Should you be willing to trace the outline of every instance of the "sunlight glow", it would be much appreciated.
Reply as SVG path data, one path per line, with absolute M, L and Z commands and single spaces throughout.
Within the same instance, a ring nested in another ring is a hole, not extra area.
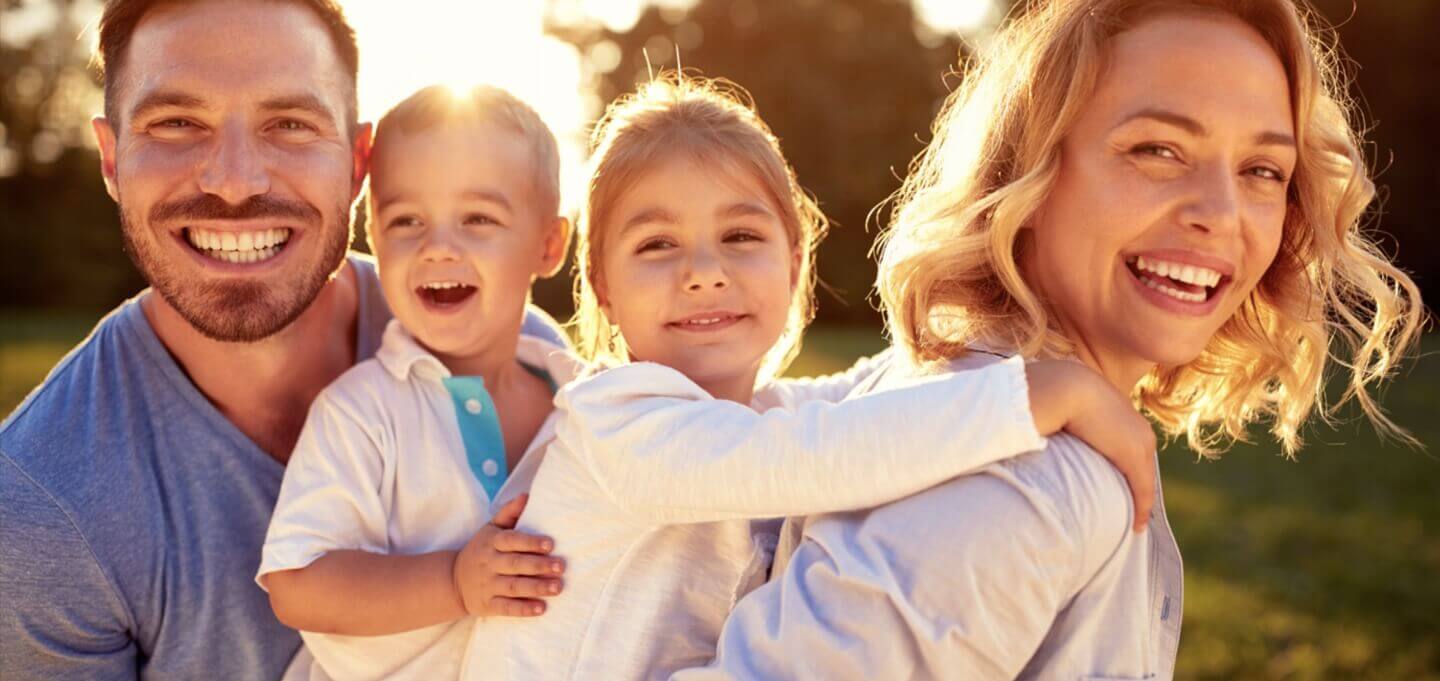
M 915 0 L 915 9 L 920 19 L 930 26 L 938 30 L 954 30 L 962 32 L 970 32 L 980 28 L 998 19 L 998 11 L 993 0 Z
M 402 4 L 388 0 L 348 0 L 342 3 L 357 33 L 361 56 L 359 87 L 361 120 L 377 120 L 387 109 L 421 87 L 438 83 L 460 90 L 476 84 L 488 84 L 504 88 L 531 105 L 554 131 L 561 146 L 563 202 L 573 206 L 575 181 L 583 175 L 585 128 L 592 114 L 581 90 L 581 58 L 575 47 L 543 34 L 543 2 L 454 2 L 450 0 L 410 0 Z

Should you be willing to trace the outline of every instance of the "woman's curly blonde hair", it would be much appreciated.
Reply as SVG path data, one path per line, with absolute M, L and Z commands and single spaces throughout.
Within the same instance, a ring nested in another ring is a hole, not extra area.
M 605 277 L 601 267 L 608 221 L 616 201 L 644 174 L 673 158 L 689 158 L 707 166 L 751 174 L 768 193 L 768 199 L 778 214 L 792 246 L 799 254 L 799 269 L 784 331 L 764 360 L 756 381 L 762 383 L 780 374 L 798 352 L 804 329 L 814 316 L 814 253 L 829 224 L 813 199 L 802 189 L 782 153 L 777 138 L 757 114 L 745 91 L 729 81 L 665 72 L 610 105 L 592 133 L 589 183 L 578 223 L 575 289 L 576 312 L 572 320 L 582 358 L 614 364 L 629 360 L 623 337 L 602 310 L 596 284 Z
M 1017 348 L 1026 356 L 1069 353 L 1072 347 L 1018 269 L 1019 234 L 1049 195 L 1058 174 L 1061 142 L 1089 100 L 1104 66 L 1109 38 L 1156 13 L 1179 11 L 1222 12 L 1255 27 L 1279 56 L 1289 80 L 1298 151 L 1279 254 L 1258 285 L 1196 359 L 1182 366 L 1154 369 L 1136 386 L 1136 402 L 1171 436 L 1185 435 L 1192 450 L 1208 455 L 1245 435 L 1248 424 L 1264 418 L 1288 455 L 1300 446 L 1299 428 L 1317 408 L 1327 421 L 1337 405 L 1353 397 L 1380 430 L 1414 442 L 1383 414 L 1368 389 L 1389 375 L 1416 339 L 1424 317 L 1418 288 L 1362 231 L 1362 220 L 1376 193 L 1370 180 L 1333 30 L 1322 25 L 1304 0 L 1058 0 L 1028 3 L 995 37 L 984 54 L 966 65 L 961 86 L 948 98 L 933 129 L 934 137 L 895 196 L 890 225 L 881 238 L 878 289 L 892 338 L 917 365 L 935 365 L 963 354 L 973 342 Z M 1324 408 L 1326 366 L 1333 361 L 1348 373 L 1348 390 L 1335 406 Z

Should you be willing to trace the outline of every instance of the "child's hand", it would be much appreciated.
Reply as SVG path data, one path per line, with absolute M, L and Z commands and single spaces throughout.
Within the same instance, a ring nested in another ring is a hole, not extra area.
M 1103 455 L 1125 476 L 1134 499 L 1135 515 L 1133 526 L 1137 532 L 1145 528 L 1154 501 L 1156 482 L 1156 438 L 1150 423 L 1136 411 L 1130 401 L 1095 371 L 1079 363 L 1066 360 L 1041 360 L 1026 364 L 1032 414 L 1039 432 L 1047 436 L 1063 429 L 1080 438 Z
M 499 509 L 490 524 L 478 531 L 456 557 L 453 569 L 455 587 L 468 614 L 478 616 L 497 616 L 529 617 L 541 615 L 545 610 L 545 602 L 539 599 L 556 595 L 562 589 L 563 560 L 548 555 L 553 548 L 553 540 L 547 537 L 528 534 L 513 529 L 529 497 L 522 494 Z

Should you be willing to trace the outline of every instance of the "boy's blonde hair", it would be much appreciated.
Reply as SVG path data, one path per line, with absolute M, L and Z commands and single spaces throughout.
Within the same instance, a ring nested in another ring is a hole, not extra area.
M 1265 417 L 1288 455 L 1300 446 L 1299 427 L 1324 399 L 1324 375 L 1333 338 L 1342 339 L 1349 357 L 1338 361 L 1350 374 L 1345 400 L 1354 397 L 1381 430 L 1409 438 L 1383 415 L 1367 389 L 1389 374 L 1416 339 L 1423 315 L 1418 288 L 1361 232 L 1360 223 L 1376 192 L 1368 176 L 1332 30 L 1319 25 L 1304 0 L 1067 0 L 1032 3 L 996 36 L 990 50 L 967 67 L 963 83 L 947 100 L 934 127 L 934 140 L 917 160 L 898 194 L 890 226 L 881 239 L 878 287 L 893 340 L 918 364 L 936 364 L 960 355 L 974 341 L 1019 348 L 1024 355 L 1072 350 L 1017 267 L 1018 235 L 1047 198 L 1058 176 L 1060 144 L 1091 97 L 1104 66 L 1110 38 L 1156 13 L 1179 11 L 1221 12 L 1253 26 L 1277 53 L 1288 77 L 1299 152 L 1279 254 L 1254 291 L 1193 362 L 1152 371 L 1137 385 L 1136 400 L 1171 435 L 1185 434 L 1192 449 L 1204 454 L 1243 436 L 1249 423 Z
M 541 219 L 558 215 L 560 203 L 559 154 L 557 141 L 552 131 L 531 107 L 505 90 L 494 86 L 481 85 L 458 91 L 446 85 L 431 85 L 418 90 L 387 111 L 376 125 L 371 152 L 371 159 L 377 158 L 391 146 L 389 139 L 396 131 L 411 134 L 449 125 L 478 124 L 492 124 L 511 130 L 522 137 L 529 146 L 531 158 L 532 191 L 539 206 Z
M 576 256 L 578 272 L 575 285 L 576 314 L 571 322 L 577 331 L 579 352 L 585 359 L 618 363 L 629 359 L 624 339 L 602 311 L 596 287 L 605 274 L 600 269 L 610 211 L 626 190 L 645 174 L 670 158 L 686 157 L 707 165 L 752 175 L 766 190 L 799 257 L 799 270 L 785 330 L 763 362 L 757 381 L 762 382 L 780 374 L 798 352 L 802 333 L 813 316 L 814 250 L 829 224 L 813 199 L 802 190 L 791 167 L 785 162 L 777 139 L 756 113 L 745 92 L 730 82 L 666 72 L 610 105 L 591 136 L 591 170 L 586 199 L 579 218 Z

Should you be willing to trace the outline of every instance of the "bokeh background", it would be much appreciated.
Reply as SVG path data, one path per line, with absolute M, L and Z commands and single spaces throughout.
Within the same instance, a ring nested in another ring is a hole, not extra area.
M 361 116 L 371 120 L 405 95 L 428 82 L 498 83 L 533 103 L 562 139 L 567 191 L 581 186 L 587 130 L 607 102 L 660 69 L 681 65 L 744 85 L 781 140 L 801 179 L 836 224 L 819 257 L 823 283 L 818 319 L 793 374 L 831 371 L 884 346 L 869 291 L 875 272 L 868 252 L 884 213 L 871 211 L 896 189 L 909 161 L 922 147 L 940 101 L 955 83 L 958 56 L 979 47 L 1010 7 L 1008 0 L 539 0 L 478 2 L 353 0 L 344 3 L 361 39 Z M 1440 679 L 1440 458 L 1440 360 L 1422 355 L 1440 350 L 1440 338 L 1432 334 L 1383 397 L 1385 405 L 1431 451 L 1418 451 L 1380 440 L 1354 413 L 1342 413 L 1337 428 L 1315 427 L 1297 461 L 1285 460 L 1261 432 L 1217 461 L 1200 461 L 1178 443 L 1161 453 L 1167 504 L 1188 565 L 1179 679 Z M 102 188 L 88 120 L 102 109 L 98 82 L 88 64 L 99 0 L 0 0 L 0 415 L 7 414 L 104 312 L 145 286 L 122 252 L 115 207 Z M 1440 3 L 1433 0 L 1314 0 L 1321 17 L 1336 26 L 1352 65 L 1355 95 L 1371 129 L 1369 154 L 1385 192 L 1370 224 L 1381 242 L 1419 282 L 1431 301 L 1440 295 L 1440 249 L 1432 232 L 1440 207 L 1440 89 L 1432 71 L 1440 59 Z M 563 278 L 539 284 L 535 299 L 559 318 L 570 314 L 569 281 Z

